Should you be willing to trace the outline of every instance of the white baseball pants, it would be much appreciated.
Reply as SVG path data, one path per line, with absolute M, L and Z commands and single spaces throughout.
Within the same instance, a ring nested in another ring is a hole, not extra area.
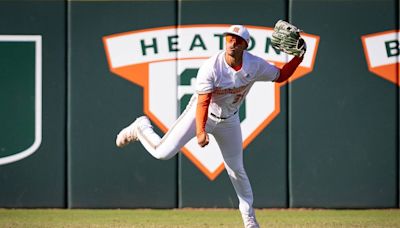
M 226 119 L 221 119 L 209 116 L 206 125 L 206 131 L 214 136 L 222 153 L 225 167 L 239 199 L 239 210 L 243 216 L 254 216 L 254 211 L 252 206 L 253 202 L 253 195 L 250 183 L 243 164 L 242 137 L 239 116 L 237 112 L 235 115 Z M 185 144 L 195 136 L 195 120 L 197 100 L 197 96 L 193 95 L 185 110 L 166 134 L 162 138 L 149 127 L 138 127 L 138 137 L 141 143 L 150 154 L 157 159 L 166 160 L 171 158 L 178 153 Z

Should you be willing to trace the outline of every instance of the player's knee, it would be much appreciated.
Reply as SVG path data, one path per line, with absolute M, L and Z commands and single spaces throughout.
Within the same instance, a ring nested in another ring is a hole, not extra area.
M 156 159 L 161 160 L 167 160 L 171 159 L 174 155 L 175 154 L 167 153 L 158 153 L 155 157 Z
M 236 179 L 246 177 L 247 175 L 243 166 L 241 167 L 234 167 L 226 168 L 227 170 L 227 172 L 229 176 L 234 178 Z

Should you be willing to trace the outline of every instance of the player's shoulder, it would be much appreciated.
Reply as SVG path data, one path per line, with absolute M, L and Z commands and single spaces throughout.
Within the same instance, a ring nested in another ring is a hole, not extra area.
M 215 54 L 210 57 L 203 62 L 202 67 L 205 68 L 212 68 L 220 62 L 222 57 L 223 57 L 223 52 L 219 52 Z
M 244 58 L 244 59 L 250 62 L 265 62 L 265 60 L 258 56 L 254 55 L 251 53 L 247 51 L 245 51 L 243 52 Z
M 215 72 L 218 67 L 219 69 L 220 56 L 221 52 L 219 52 L 210 57 L 203 62 L 200 68 L 198 73 L 198 77 L 204 77 L 208 78 L 209 77 L 213 77 Z
M 248 64 L 248 66 L 264 66 L 268 67 L 273 66 L 268 61 L 262 58 L 247 51 L 245 51 L 244 54 L 244 62 Z
M 217 62 L 222 60 L 224 56 L 225 51 L 224 53 L 224 51 L 221 51 L 216 53 L 208 59 L 209 61 L 213 62 Z

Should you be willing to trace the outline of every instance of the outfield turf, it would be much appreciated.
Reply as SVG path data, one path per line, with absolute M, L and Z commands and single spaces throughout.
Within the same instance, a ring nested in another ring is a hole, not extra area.
M 152 210 L 148 209 L 142 210 L 80 210 L 74 209 L 70 210 L 56 209 L 0 209 L 0 227 L 46 227 L 50 228 L 57 227 L 183 227 L 218 227 L 241 228 L 242 224 L 238 210 L 218 209 L 187 209 L 165 210 Z M 396 209 L 380 210 L 308 210 L 296 209 L 292 210 L 268 209 L 256 211 L 261 227 L 400 227 L 400 210 Z

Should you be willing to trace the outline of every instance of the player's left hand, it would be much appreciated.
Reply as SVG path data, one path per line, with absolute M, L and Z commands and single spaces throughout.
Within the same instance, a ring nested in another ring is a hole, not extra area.
M 197 135 L 198 145 L 199 143 L 200 147 L 204 147 L 209 144 L 209 138 L 207 133 L 205 132 L 201 132 L 201 133 Z
M 301 30 L 295 26 L 283 20 L 279 20 L 275 25 L 271 41 L 273 47 L 286 53 L 287 54 L 297 56 L 301 58 L 303 57 L 306 51 L 306 44 L 304 40 L 300 35 Z

